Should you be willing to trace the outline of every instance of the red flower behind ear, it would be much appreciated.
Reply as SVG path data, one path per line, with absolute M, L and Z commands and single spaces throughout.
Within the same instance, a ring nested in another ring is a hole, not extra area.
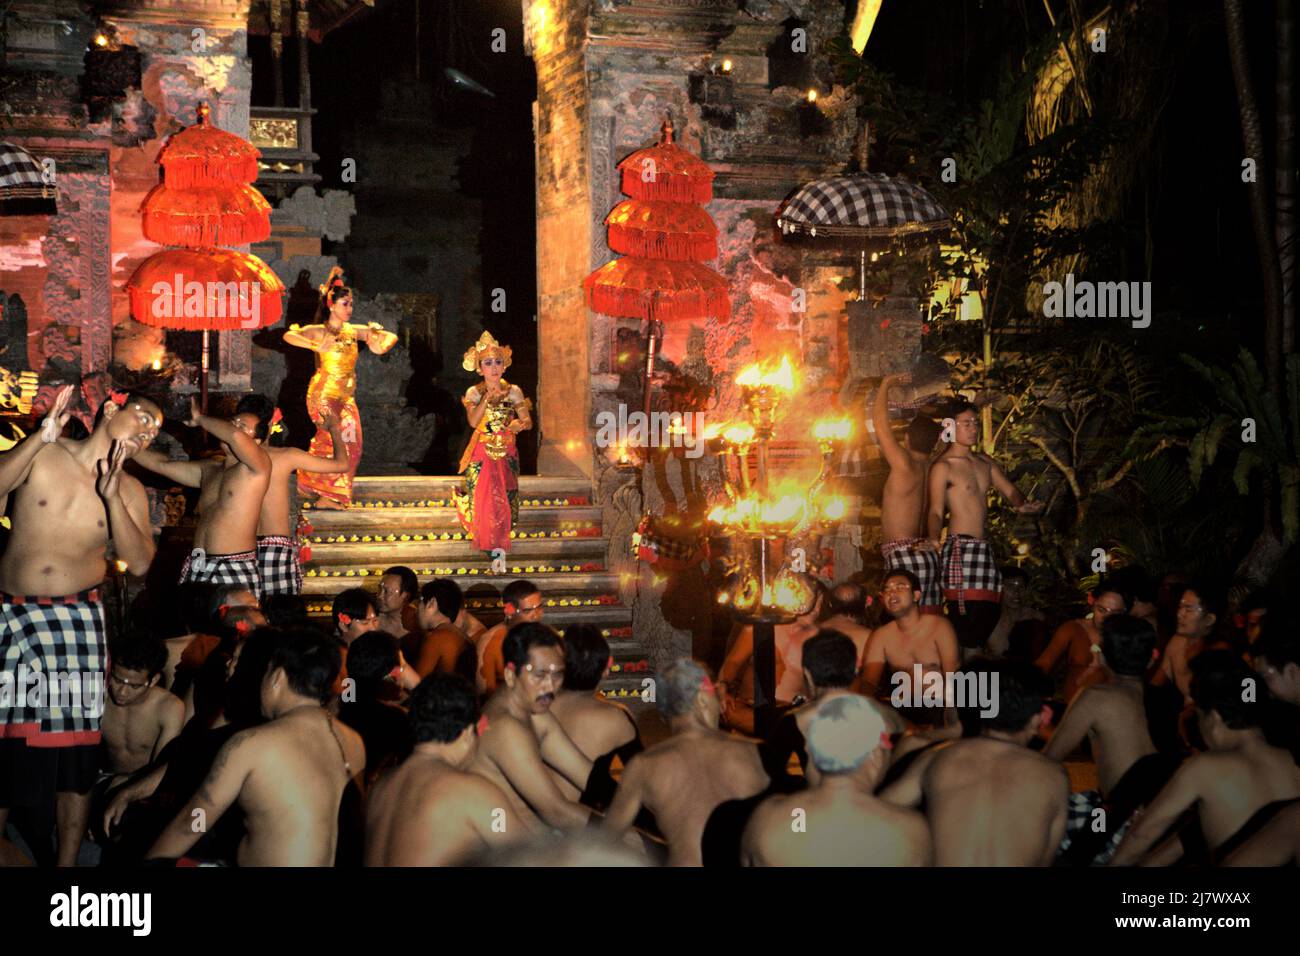
M 245 620 L 241 620 L 234 624 L 234 629 L 241 638 L 247 636 L 251 630 L 251 625 L 249 621 Z
M 114 391 L 109 394 L 110 400 L 120 407 L 125 407 L 126 403 L 127 403 L 128 393 L 120 391 Z
M 484 735 L 490 726 L 488 715 L 482 714 L 476 726 L 477 735 L 480 737 Z
M 277 424 L 282 420 L 283 416 L 280 408 L 276 407 L 271 418 L 271 424 Z
M 349 626 L 352 622 L 352 617 L 347 614 L 339 614 L 338 619 L 340 626 L 345 627 Z

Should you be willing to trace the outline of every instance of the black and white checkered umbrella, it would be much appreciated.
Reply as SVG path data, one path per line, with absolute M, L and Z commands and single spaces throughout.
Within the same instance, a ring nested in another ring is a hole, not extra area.
M 53 214 L 57 212 L 56 199 L 57 193 L 55 185 L 49 181 L 42 164 L 23 148 L 8 142 L 2 142 L 0 146 L 0 215 L 22 215 Z
M 904 179 L 877 173 L 860 173 L 836 176 L 811 182 L 801 187 L 785 202 L 778 215 L 778 224 L 783 233 L 845 238 L 886 239 L 915 236 L 946 231 L 951 225 L 948 214 L 928 192 Z

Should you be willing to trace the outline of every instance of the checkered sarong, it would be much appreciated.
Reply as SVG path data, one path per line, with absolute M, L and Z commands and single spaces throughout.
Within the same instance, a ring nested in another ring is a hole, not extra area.
M 941 587 L 940 556 L 924 537 L 889 541 L 880 546 L 886 570 L 906 570 L 915 575 L 920 582 L 922 594 L 920 605 L 921 613 L 942 613 L 943 596 Z
M 943 592 L 946 599 L 957 602 L 959 613 L 965 613 L 966 600 L 1000 603 L 1001 597 L 1001 579 L 990 541 L 970 535 L 950 533 L 944 541 L 941 556 L 943 568 Z
M 300 594 L 303 578 L 299 556 L 299 545 L 295 538 L 288 536 L 266 535 L 257 537 L 257 552 L 260 574 L 260 597 L 281 593 Z
M 21 738 L 28 747 L 57 748 L 99 744 L 104 697 L 104 674 L 106 666 L 105 620 L 98 588 L 71 595 L 54 597 L 0 595 L 0 738 Z M 31 679 L 37 671 L 44 677 Z
M 261 581 L 257 551 L 218 555 L 206 554 L 199 549 L 194 549 L 184 562 L 179 579 L 180 583 L 192 582 L 208 582 L 220 585 L 243 585 L 255 593 L 260 595 Z
M 1068 798 L 1066 834 L 1057 850 L 1058 860 L 1072 845 L 1080 833 L 1092 827 L 1095 820 L 1101 820 L 1094 814 L 1097 809 L 1108 810 L 1099 790 L 1093 789 L 1080 792 L 1072 792 Z M 1113 832 L 1090 862 L 1094 867 L 1109 864 L 1136 818 L 1131 815 Z

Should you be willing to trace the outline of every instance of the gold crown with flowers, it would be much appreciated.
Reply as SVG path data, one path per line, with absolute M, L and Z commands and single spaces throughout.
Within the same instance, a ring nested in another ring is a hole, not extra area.
M 503 365 L 503 370 L 511 365 L 512 349 L 497 342 L 490 332 L 484 331 L 475 345 L 465 352 L 463 358 L 463 367 L 466 371 L 477 372 L 483 359 L 489 357 L 498 357 L 502 359 Z

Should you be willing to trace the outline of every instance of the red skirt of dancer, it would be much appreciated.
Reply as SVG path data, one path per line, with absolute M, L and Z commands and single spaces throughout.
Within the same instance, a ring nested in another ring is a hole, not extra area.
M 506 454 L 496 459 L 489 454 L 489 443 L 477 438 L 464 470 L 466 481 L 465 491 L 455 496 L 458 515 L 465 532 L 472 537 L 476 548 L 488 552 L 496 550 L 509 551 L 511 543 L 510 532 L 518 516 L 518 481 L 519 463 L 514 433 L 506 431 L 502 436 Z

